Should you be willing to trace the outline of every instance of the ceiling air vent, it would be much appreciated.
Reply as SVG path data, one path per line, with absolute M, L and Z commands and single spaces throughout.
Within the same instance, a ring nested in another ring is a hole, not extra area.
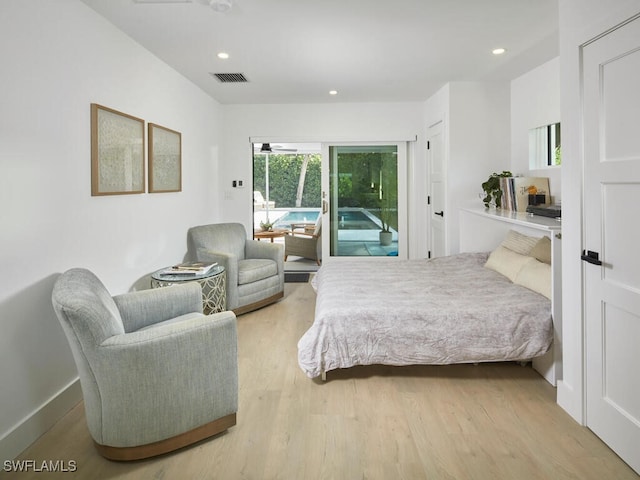
M 222 83 L 244 83 L 248 82 L 244 74 L 240 73 L 211 73 L 216 78 Z

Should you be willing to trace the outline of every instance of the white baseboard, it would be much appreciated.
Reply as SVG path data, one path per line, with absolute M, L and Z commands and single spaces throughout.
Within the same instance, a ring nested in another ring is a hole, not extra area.
M 532 367 L 546 379 L 552 386 L 557 386 L 556 367 L 557 365 L 554 359 L 554 350 L 553 345 L 550 350 L 544 355 L 540 357 L 537 357 L 532 360 Z
M 560 380 L 557 385 L 557 403 L 564 410 L 575 420 L 581 425 L 585 426 L 584 410 L 583 408 L 582 397 L 577 395 L 573 387 L 566 383 Z
M 76 405 L 82 400 L 82 394 L 79 379 L 76 379 L 69 384 L 54 395 L 32 414 L 26 418 L 4 436 L 0 440 L 0 460 L 4 461 L 14 459 L 49 429 Z

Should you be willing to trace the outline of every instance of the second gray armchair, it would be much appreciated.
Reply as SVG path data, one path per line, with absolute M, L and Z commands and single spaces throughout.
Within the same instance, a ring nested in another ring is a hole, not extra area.
M 225 267 L 227 276 L 227 308 L 238 315 L 260 308 L 276 301 L 284 296 L 284 250 L 282 244 L 262 242 L 247 238 L 247 232 L 241 223 L 221 223 L 191 227 L 188 232 L 188 255 L 190 260 L 205 261 L 214 261 Z

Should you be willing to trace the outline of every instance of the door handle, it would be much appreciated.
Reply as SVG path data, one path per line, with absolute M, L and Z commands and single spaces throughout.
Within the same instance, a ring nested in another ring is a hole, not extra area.
M 444 216 L 444 212 L 442 211 L 438 212 L 435 212 L 434 214 L 442 217 Z
M 322 213 L 325 214 L 328 212 L 328 202 L 325 200 L 323 200 L 322 203 Z
M 602 263 L 599 259 L 599 253 L 597 252 L 591 251 L 587 251 L 583 250 L 581 257 L 582 260 L 594 265 L 600 266 L 603 264 Z

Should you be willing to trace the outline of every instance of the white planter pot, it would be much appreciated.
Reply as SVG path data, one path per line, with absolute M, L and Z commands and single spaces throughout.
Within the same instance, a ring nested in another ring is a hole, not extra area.
M 380 245 L 385 246 L 391 245 L 392 241 L 392 232 L 380 231 L 379 233 L 379 237 Z

